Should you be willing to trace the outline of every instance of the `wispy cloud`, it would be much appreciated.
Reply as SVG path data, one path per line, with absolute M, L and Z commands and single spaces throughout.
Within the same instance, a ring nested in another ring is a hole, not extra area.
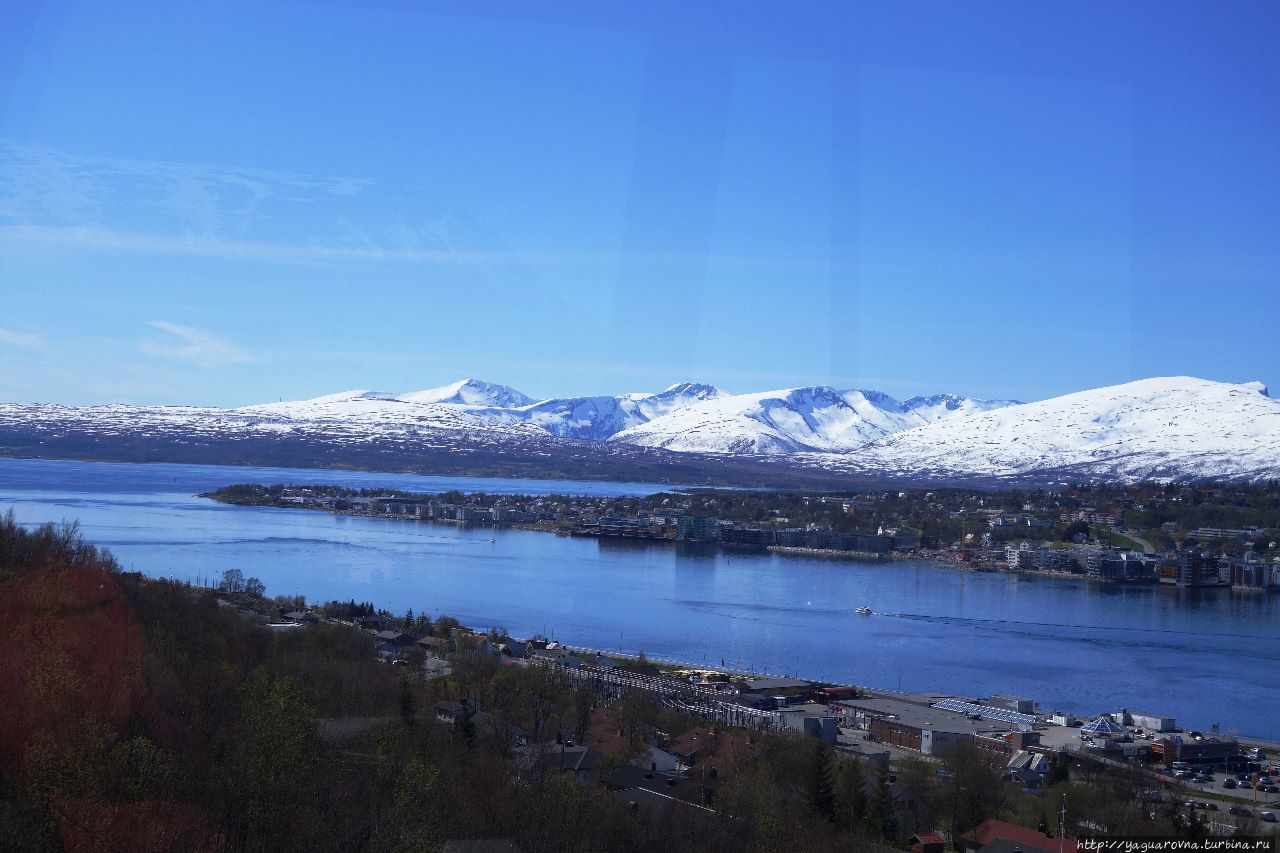
M 18 223 L 40 222 L 73 225 L 102 225 L 147 219 L 167 228 L 206 236 L 250 230 L 287 212 L 294 214 L 328 200 L 357 196 L 373 185 L 368 181 L 337 177 L 319 178 L 263 169 L 212 166 L 187 163 L 86 156 L 9 138 L 0 138 L 0 219 Z
M 342 263 L 398 263 L 476 268 L 504 278 L 533 277 L 542 269 L 582 268 L 604 280 L 612 279 L 619 264 L 717 265 L 819 274 L 831 273 L 829 257 L 620 250 L 613 246 L 514 246 L 463 203 L 439 198 L 428 190 L 347 177 L 305 175 L 262 169 L 86 156 L 0 136 L 0 241 L 18 251 L 48 249 L 178 256 L 267 263 L 325 264 Z
M 383 245 L 371 242 L 298 244 L 138 232 L 86 226 L 0 225 L 0 241 L 20 248 L 47 245 L 89 251 L 192 256 L 275 263 L 390 262 L 499 269 L 578 266 L 604 270 L 620 263 L 692 264 L 709 262 L 729 267 L 813 273 L 830 271 L 834 268 L 823 259 L 647 252 L 619 254 L 616 250 L 562 249 L 531 251 L 461 247 L 432 248 L 425 246 Z
M 250 363 L 258 360 L 253 354 L 231 342 L 201 330 L 161 320 L 149 321 L 150 326 L 168 333 L 169 337 L 144 339 L 138 344 L 141 350 L 149 355 L 175 360 L 186 361 L 205 368 L 215 368 L 233 364 Z
M 243 240 L 139 233 L 94 227 L 64 226 L 0 226 L 0 240 L 20 244 L 48 244 L 95 251 L 112 251 L 185 255 L 274 262 L 383 261 L 467 265 L 513 262 L 524 264 L 551 263 L 603 263 L 610 259 L 606 253 L 561 252 L 520 253 L 500 251 L 463 249 L 393 248 L 370 244 L 358 245 L 286 244 Z
M 0 343 L 26 349 L 39 350 L 49 349 L 47 343 L 38 335 L 13 331 L 0 328 Z

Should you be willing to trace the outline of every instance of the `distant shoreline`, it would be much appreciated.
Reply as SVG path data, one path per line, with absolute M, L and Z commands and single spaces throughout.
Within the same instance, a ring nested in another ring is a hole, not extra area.
M 481 522 L 452 519 L 420 518 L 403 515 L 370 515 L 360 512 L 270 501 L 252 502 L 231 500 L 212 492 L 198 495 L 227 505 L 284 509 L 299 509 L 351 517 L 374 518 L 480 528 L 486 527 L 515 529 L 533 532 L 645 544 L 677 544 L 713 546 L 727 553 L 742 552 L 771 553 L 825 560 L 858 562 L 868 564 L 886 564 L 898 562 L 928 563 L 940 568 L 956 571 L 1077 580 L 1107 585 L 1154 586 L 1149 583 L 1124 583 L 1093 578 L 1086 575 L 1038 570 L 1016 570 L 985 564 L 962 564 L 930 552 L 893 552 L 882 554 L 871 552 L 772 545 L 757 547 L 726 545 L 717 541 L 701 541 L 607 535 L 607 534 L 575 532 L 571 529 L 530 522 Z

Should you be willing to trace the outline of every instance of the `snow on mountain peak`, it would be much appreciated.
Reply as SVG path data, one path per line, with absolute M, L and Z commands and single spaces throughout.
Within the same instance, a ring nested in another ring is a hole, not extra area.
M 715 386 L 706 384 L 686 382 L 680 382 L 669 386 L 662 393 L 651 396 L 667 398 L 676 396 L 693 397 L 699 399 L 711 399 L 726 396 L 727 392 Z
M 371 401 L 396 401 L 394 393 L 361 389 L 335 393 L 297 401 L 282 401 L 248 406 L 233 410 L 248 413 L 279 414 L 291 416 L 300 415 L 341 404 Z
M 441 387 L 399 395 L 400 400 L 414 403 L 459 405 L 504 408 L 513 408 L 530 405 L 537 401 L 510 387 L 475 379 L 468 378 Z
M 964 404 L 968 398 L 950 394 L 934 394 L 925 396 L 915 396 L 903 402 L 904 410 L 914 410 L 920 408 L 935 408 L 940 406 L 949 410 L 955 410 Z
M 1280 465 L 1280 403 L 1261 393 L 1260 383 L 1232 384 L 1182 376 L 1151 378 L 943 420 L 882 438 L 859 451 L 848 463 L 853 467 L 932 476 L 1018 476 L 1039 471 L 1053 470 L 1114 479 L 1274 476 Z
M 979 401 L 944 395 L 932 398 L 914 398 L 915 404 L 910 407 L 884 392 L 868 389 L 841 390 L 828 386 L 808 386 L 736 395 L 725 395 L 695 403 L 620 432 L 610 440 L 674 450 L 715 453 L 781 454 L 810 451 L 841 453 L 852 451 L 874 440 L 944 418 L 959 417 L 1009 404 L 1002 401 Z
M 316 403 L 338 402 L 350 400 L 391 400 L 396 398 L 395 393 L 372 390 L 352 390 L 318 397 L 305 401 Z
M 374 439 L 417 444 L 428 442 L 544 441 L 556 438 L 623 443 L 697 453 L 786 455 L 798 464 L 839 472 L 941 479 L 1067 477 L 1078 476 L 1108 480 L 1216 478 L 1255 479 L 1280 477 L 1280 405 L 1261 382 L 1227 383 L 1182 376 L 1152 378 L 1026 403 L 937 394 L 899 401 L 877 390 L 811 386 L 733 395 L 709 385 L 680 382 L 657 394 L 604 395 L 536 401 L 509 387 L 472 379 L 402 396 L 368 390 L 352 390 L 301 401 L 270 403 L 230 410 L 183 407 L 67 407 L 0 405 L 0 423 L 6 415 L 11 424 L 73 425 L 110 434 L 178 429 L 209 435 L 327 436 L 345 444 Z
M 1265 397 L 1270 397 L 1269 391 L 1266 385 L 1259 381 L 1249 381 L 1241 384 L 1241 387 L 1255 391 Z
M 909 412 L 920 419 L 921 423 L 931 423 L 950 418 L 966 416 L 986 411 L 1020 405 L 1019 401 L 1011 400 L 987 400 L 949 394 L 936 394 L 932 395 L 912 397 L 902 403 L 903 410 Z
M 896 410 L 897 402 L 877 392 L 842 392 L 824 385 L 736 395 L 725 395 L 697 402 L 618 433 L 611 440 L 646 446 L 694 452 L 776 454 L 807 450 L 838 451 L 850 450 L 872 439 L 907 426 L 900 411 L 895 414 L 883 412 L 880 407 L 887 400 Z

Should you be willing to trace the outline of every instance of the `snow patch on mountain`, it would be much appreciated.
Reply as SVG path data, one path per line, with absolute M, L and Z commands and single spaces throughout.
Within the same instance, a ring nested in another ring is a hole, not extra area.
M 502 408 L 512 408 L 530 405 L 536 400 L 510 387 L 475 379 L 464 379 L 441 387 L 398 395 L 398 399 L 413 403 L 431 403 Z
M 335 405 L 350 402 L 396 400 L 396 395 L 392 393 L 366 390 L 351 390 L 298 401 L 282 401 L 274 403 L 258 404 L 239 408 L 230 411 L 246 413 L 274 414 L 293 417 L 304 416 L 309 412 L 324 410 Z
M 608 396 L 598 396 L 563 399 L 553 399 L 540 402 L 517 411 L 503 414 L 524 419 L 554 436 L 601 441 L 639 421 L 634 405 L 627 405 L 622 399 Z
M 305 400 L 263 404 L 231 410 L 237 414 L 289 420 L 344 421 L 379 424 L 382 429 L 399 420 L 425 427 L 436 423 L 443 429 L 491 428 L 600 442 L 623 430 L 666 415 L 693 404 L 726 396 L 724 391 L 708 384 L 678 383 L 657 394 L 641 393 L 618 396 L 590 396 L 537 401 L 511 387 L 474 379 L 465 379 L 437 388 L 402 394 L 376 391 L 352 390 Z
M 902 403 L 903 409 L 915 415 L 925 423 L 931 423 L 949 418 L 959 417 L 1019 404 L 1013 400 L 984 400 L 947 394 L 939 394 L 927 396 L 918 396 L 910 398 Z
M 732 395 L 713 385 L 685 382 L 671 385 L 661 392 L 636 400 L 636 410 L 645 420 L 653 420 L 702 402 L 726 398 Z
M 54 439 L 65 434 L 86 435 L 109 444 L 163 436 L 187 440 L 254 438 L 319 441 L 336 445 L 379 444 L 407 448 L 520 447 L 522 453 L 554 454 L 567 441 L 603 442 L 623 453 L 628 445 L 698 453 L 771 456 L 783 465 L 801 464 L 839 473 L 938 479 L 1097 479 L 1280 478 L 1280 405 L 1260 382 L 1233 384 L 1183 377 L 1144 380 L 1025 404 L 940 394 L 899 401 L 878 391 L 817 386 L 733 395 L 708 384 L 680 383 L 660 392 L 534 400 L 508 387 L 470 379 L 411 395 L 356 389 L 300 401 L 269 403 L 233 409 L 112 405 L 81 407 L 39 404 L 0 404 L 0 429 Z
M 771 454 L 787 454 L 807 451 L 848 452 L 878 438 L 947 417 L 957 417 L 1007 404 L 999 401 L 976 401 L 958 397 L 913 398 L 913 408 L 882 392 L 858 389 L 838 390 L 824 385 L 710 398 L 613 435 L 613 441 L 686 452 Z
M 514 409 L 488 411 L 480 414 L 496 419 L 523 419 L 539 426 L 552 435 L 560 437 L 604 441 L 619 432 L 663 416 L 699 402 L 724 396 L 725 392 L 713 386 L 693 383 L 678 383 L 657 394 L 635 393 L 618 396 L 594 396 L 547 400 Z
M 1260 478 L 1280 476 L 1280 402 L 1271 399 L 1262 383 L 1231 384 L 1188 377 L 1167 377 L 1142 380 L 954 418 L 886 436 L 844 458 L 812 457 L 807 461 L 854 471 L 890 471 L 896 474 L 948 477 L 1015 477 L 1035 472 L 1057 471 L 1066 476 L 1087 476 L 1118 480 L 1212 477 Z

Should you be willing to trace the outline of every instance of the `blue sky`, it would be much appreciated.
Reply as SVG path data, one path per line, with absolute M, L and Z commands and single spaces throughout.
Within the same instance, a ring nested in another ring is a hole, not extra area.
M 1280 5 L 1273 2 L 772 4 L 419 3 L 369 2 L 39 3 L 6 11 L 0 56 L 0 401 L 244 404 L 363 388 L 408 392 L 471 376 L 509 384 L 537 397 L 656 390 L 686 378 L 741 391 L 814 384 L 880 389 L 901 397 L 938 391 L 1029 399 L 1160 374 L 1280 383 Z

